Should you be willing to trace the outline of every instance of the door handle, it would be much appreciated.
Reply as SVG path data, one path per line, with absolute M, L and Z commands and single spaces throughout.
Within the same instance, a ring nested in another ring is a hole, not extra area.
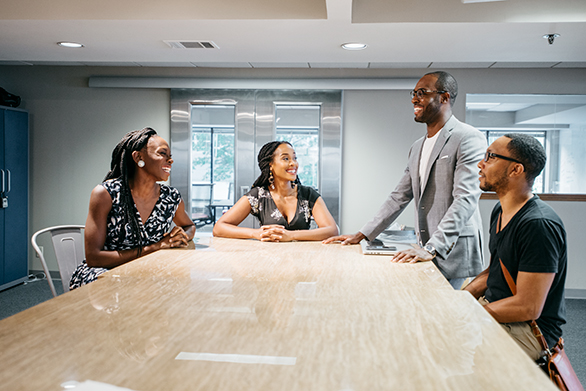
M 7 187 L 7 191 L 5 193 L 6 196 L 10 191 L 11 189 L 11 174 L 9 169 L 6 169 L 7 175 L 7 182 L 8 186 Z

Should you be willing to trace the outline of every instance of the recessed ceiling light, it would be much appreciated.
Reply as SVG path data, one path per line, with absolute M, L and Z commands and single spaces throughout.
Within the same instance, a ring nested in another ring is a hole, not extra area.
M 362 50 L 367 48 L 367 45 L 362 43 L 345 43 L 341 45 L 342 48 L 348 50 Z
M 64 41 L 62 42 L 58 42 L 57 44 L 62 47 L 73 48 L 80 48 L 84 46 L 84 45 L 79 43 L 73 42 L 68 42 Z

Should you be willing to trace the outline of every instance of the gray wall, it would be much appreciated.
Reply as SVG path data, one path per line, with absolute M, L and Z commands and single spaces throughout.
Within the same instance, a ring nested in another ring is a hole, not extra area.
M 31 157 L 30 234 L 44 227 L 61 224 L 85 224 L 90 191 L 102 180 L 108 169 L 112 148 L 127 131 L 151 125 L 165 138 L 169 140 L 169 91 L 161 89 L 131 89 L 87 88 L 88 77 L 94 75 L 259 78 L 419 77 L 429 70 L 382 70 L 314 69 L 278 70 L 137 68 L 45 67 L 22 67 L 0 66 L 0 86 L 23 98 L 21 107 L 31 113 Z M 407 91 L 345 91 L 343 114 L 342 232 L 354 233 L 373 215 L 402 175 L 411 143 L 425 133 L 425 126 L 413 122 L 413 111 Z M 456 116 L 464 120 L 465 93 L 583 93 L 586 89 L 586 69 L 453 69 L 453 73 L 460 85 L 460 95 L 454 108 Z M 550 202 L 564 220 L 568 234 L 570 264 L 567 283 L 568 289 L 586 289 L 586 266 L 580 258 L 586 251 L 586 242 L 579 237 L 586 218 L 586 204 L 578 202 Z M 399 219 L 400 224 L 413 226 L 413 210 L 411 205 Z M 486 227 L 494 201 L 481 201 L 481 208 Z M 31 249 L 29 263 L 31 270 L 40 270 L 40 266 Z M 56 271 L 56 264 L 51 260 L 50 268 Z

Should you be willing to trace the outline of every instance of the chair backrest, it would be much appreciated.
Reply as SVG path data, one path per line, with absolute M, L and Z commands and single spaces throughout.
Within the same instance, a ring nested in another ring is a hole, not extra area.
M 85 227 L 82 225 L 65 225 L 46 228 L 35 233 L 32 238 L 31 242 L 40 259 L 52 292 L 54 296 L 57 296 L 44 256 L 37 243 L 37 237 L 46 232 L 50 232 L 62 282 L 64 292 L 69 291 L 69 282 L 73 273 L 78 265 L 82 263 L 84 258 L 84 240 L 82 231 Z

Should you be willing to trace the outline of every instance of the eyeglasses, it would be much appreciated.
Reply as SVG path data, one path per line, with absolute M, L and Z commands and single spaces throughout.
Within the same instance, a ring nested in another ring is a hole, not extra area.
M 413 99 L 416 95 L 418 99 L 422 99 L 425 95 L 432 93 L 445 93 L 448 91 L 443 91 L 433 90 L 435 91 L 430 90 L 426 90 L 422 88 L 421 89 L 415 90 L 410 91 L 410 95 L 412 99 Z
M 485 162 L 487 162 L 492 158 L 497 158 L 509 161 L 515 162 L 520 164 L 524 164 L 521 162 L 513 158 L 497 154 L 490 152 L 487 151 L 485 154 L 484 159 Z

